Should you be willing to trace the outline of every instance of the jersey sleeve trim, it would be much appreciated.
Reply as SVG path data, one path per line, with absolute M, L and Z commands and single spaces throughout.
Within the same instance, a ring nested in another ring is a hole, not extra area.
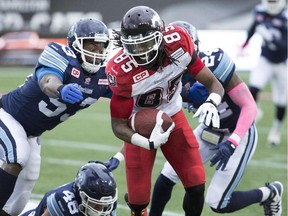
M 52 74 L 56 75 L 63 83 L 64 77 L 63 73 L 60 73 L 62 72 L 54 68 L 52 68 L 40 67 L 42 68 L 38 68 L 35 73 L 35 74 L 37 78 L 38 82 L 39 83 L 41 79 L 42 79 L 44 75 L 48 74 Z
M 55 193 L 51 194 L 51 195 L 47 197 L 47 208 L 50 216 L 51 215 L 64 216 L 64 215 L 61 209 L 58 204 L 58 203 L 56 199 Z
M 40 56 L 39 61 L 39 63 L 48 67 L 54 68 L 59 70 L 63 73 L 64 73 L 69 63 L 69 61 L 63 56 L 52 48 L 48 46 L 46 46 L 46 47 Z
M 235 69 L 235 65 L 232 59 L 224 52 L 223 51 L 223 55 L 222 59 L 217 67 L 213 72 L 216 77 L 223 83 L 225 83 L 229 82 L 229 77 L 231 78 L 233 73 Z

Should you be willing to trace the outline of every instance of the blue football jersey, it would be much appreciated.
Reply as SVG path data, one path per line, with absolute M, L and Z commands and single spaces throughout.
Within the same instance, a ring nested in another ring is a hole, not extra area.
M 79 211 L 78 207 L 81 202 L 81 198 L 78 196 L 76 196 L 73 186 L 73 182 L 61 186 L 50 191 L 46 193 L 40 202 L 36 209 L 30 210 L 21 215 L 22 216 L 26 216 L 30 215 L 41 216 L 44 212 L 46 208 L 47 208 L 50 214 L 51 215 L 55 215 L 70 216 L 68 215 L 79 216 L 83 214 Z
M 80 212 L 78 207 L 81 203 L 81 199 L 77 194 L 73 188 L 74 181 L 70 183 L 66 184 L 56 188 L 46 193 L 40 202 L 36 209 L 30 210 L 22 214 L 21 216 L 41 216 L 44 212 L 47 207 L 48 210 L 50 215 L 73 216 L 80 216 L 84 215 Z M 115 202 L 113 209 L 111 213 L 111 216 L 117 215 L 116 214 L 116 208 L 117 204 Z
M 108 81 L 105 72 L 105 68 L 101 68 L 97 73 L 92 74 L 84 71 L 72 50 L 67 46 L 52 42 L 48 45 L 46 47 L 40 56 L 34 73 L 27 77 L 23 85 L 20 86 L 14 90 L 2 96 L 2 105 L 6 112 L 12 115 L 24 128 L 28 136 L 39 136 L 44 132 L 52 129 L 80 110 L 87 108 L 101 97 L 106 97 L 110 98 L 112 94 L 108 85 Z M 77 104 L 72 104 L 65 102 L 60 99 L 51 98 L 42 92 L 39 86 L 37 72 L 42 70 L 46 73 L 52 73 L 57 75 L 63 82 L 63 84 L 77 83 L 81 92 L 83 93 L 83 100 Z
M 220 48 L 216 48 L 216 49 L 208 51 L 199 52 L 199 55 L 202 61 L 213 73 L 221 83 L 224 88 L 228 85 L 235 70 L 235 65 L 232 59 Z M 220 119 L 220 129 L 227 130 L 231 132 L 235 129 L 240 113 L 240 108 L 231 100 L 229 96 L 225 93 L 222 100 L 221 104 L 218 106 L 218 110 Z M 191 76 L 190 80 L 186 78 L 182 79 L 182 84 L 185 85 L 185 83 L 190 82 L 194 79 Z
M 286 61 L 287 57 L 287 19 L 288 15 L 286 7 L 278 14 L 274 16 L 269 14 L 261 4 L 254 7 L 253 14 L 254 21 L 248 31 L 247 39 L 244 45 L 246 45 L 250 39 L 254 34 L 258 25 L 263 25 L 268 28 L 273 38 L 272 42 L 263 40 L 261 51 L 261 55 L 265 57 L 270 61 L 274 63 L 278 63 Z

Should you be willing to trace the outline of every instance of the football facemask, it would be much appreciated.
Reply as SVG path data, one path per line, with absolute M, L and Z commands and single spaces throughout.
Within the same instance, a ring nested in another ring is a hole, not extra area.
M 131 60 L 132 60 L 135 65 L 147 65 L 154 61 L 158 55 L 160 45 L 161 45 L 163 36 L 161 32 L 157 31 L 153 32 L 153 33 L 143 37 L 142 34 L 135 36 L 128 36 L 128 38 L 123 37 L 122 36 L 121 41 L 123 45 L 125 53 L 127 53 L 130 59 Z

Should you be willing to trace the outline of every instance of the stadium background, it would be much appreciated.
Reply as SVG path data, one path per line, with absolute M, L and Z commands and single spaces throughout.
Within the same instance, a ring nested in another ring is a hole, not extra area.
M 157 10 L 166 23 L 176 20 L 186 20 L 196 26 L 199 31 L 202 48 L 209 47 L 220 47 L 229 52 L 237 63 L 240 76 L 247 82 L 248 73 L 259 53 L 257 47 L 260 42 L 256 37 L 255 44 L 250 46 L 250 51 L 244 59 L 236 59 L 236 53 L 245 35 L 245 31 L 251 22 L 251 11 L 253 6 L 260 1 L 254 0 L 245 0 L 241 1 L 231 0 L 180 0 L 176 1 L 170 0 L 161 1 L 137 0 L 132 1 L 124 0 L 120 1 L 114 0 L 101 1 L 89 0 L 79 1 L 63 0 L 59 1 L 53 0 L 0 0 L 0 36 L 10 31 L 36 31 L 41 38 L 65 38 L 69 26 L 75 21 L 84 16 L 92 16 L 104 21 L 109 28 L 119 28 L 120 19 L 129 8 L 138 5 L 147 5 Z M 42 137 L 42 154 L 41 175 L 33 192 L 31 203 L 37 202 L 42 195 L 50 189 L 74 179 L 76 172 L 81 165 L 92 159 L 105 161 L 117 152 L 121 145 L 121 141 L 114 137 L 110 127 L 109 106 L 109 101 L 101 100 L 92 107 L 80 113 L 50 132 L 45 133 Z M 283 216 L 287 215 L 287 122 L 283 129 L 281 146 L 270 149 L 266 144 L 266 137 L 269 130 L 274 110 L 271 103 L 270 86 L 267 86 L 261 96 L 260 104 L 265 116 L 257 123 L 259 135 L 258 147 L 238 188 L 242 190 L 256 188 L 268 181 L 281 180 L 286 190 L 283 199 Z M 0 65 L 0 92 L 6 92 L 23 83 L 25 77 L 33 71 L 33 64 L 26 67 L 8 66 Z M 118 215 L 128 215 L 128 210 L 123 198 L 126 188 L 124 166 L 123 162 L 114 173 L 119 189 L 119 206 Z M 168 205 L 164 215 L 183 215 L 182 204 L 183 190 L 181 184 L 176 185 L 171 201 Z M 263 215 L 263 208 L 255 205 L 232 215 L 251 216 Z M 163 156 L 159 150 L 153 174 L 154 182 L 165 160 Z M 214 170 L 207 165 L 207 186 Z M 216 215 L 206 205 L 202 215 Z M 186 113 L 193 128 L 198 124 L 192 119 L 191 114 Z M 244 68 L 238 67 L 243 64 Z

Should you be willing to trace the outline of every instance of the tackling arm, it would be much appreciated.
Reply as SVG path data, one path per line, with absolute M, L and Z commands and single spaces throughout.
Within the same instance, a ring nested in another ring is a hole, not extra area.
M 53 74 L 47 74 L 43 76 L 39 82 L 39 85 L 42 91 L 48 96 L 52 98 L 57 98 L 59 97 L 59 93 L 57 89 L 63 84 L 59 77 Z
M 234 73 L 232 78 L 229 84 L 226 89 L 227 93 L 233 102 L 241 108 L 240 116 L 239 116 L 236 127 L 232 134 L 228 139 L 229 140 L 236 146 L 237 146 L 243 136 L 248 130 L 253 122 L 254 122 L 257 112 L 257 106 L 247 86 L 243 81 L 239 82 L 240 78 Z M 236 82 L 234 85 L 235 80 L 236 78 Z M 233 88 L 231 87 L 234 86 Z
M 217 104 L 218 106 L 221 101 L 221 97 L 222 98 L 224 94 L 224 90 L 223 87 L 216 77 L 213 74 L 207 66 L 203 67 L 201 71 L 195 76 L 195 79 L 204 85 L 208 90 L 210 94 L 213 93 L 215 93 L 219 95 L 220 99 L 219 103 Z
M 198 109 L 196 113 L 195 113 L 193 117 L 199 117 L 199 122 L 201 123 L 203 122 L 206 126 L 210 126 L 211 125 L 216 128 L 220 128 L 220 121 L 217 109 L 217 107 L 221 102 L 224 92 L 223 86 L 221 84 L 218 80 L 206 66 L 201 69 L 201 71 L 194 77 L 207 88 L 210 94 L 209 95 L 207 99 Z

